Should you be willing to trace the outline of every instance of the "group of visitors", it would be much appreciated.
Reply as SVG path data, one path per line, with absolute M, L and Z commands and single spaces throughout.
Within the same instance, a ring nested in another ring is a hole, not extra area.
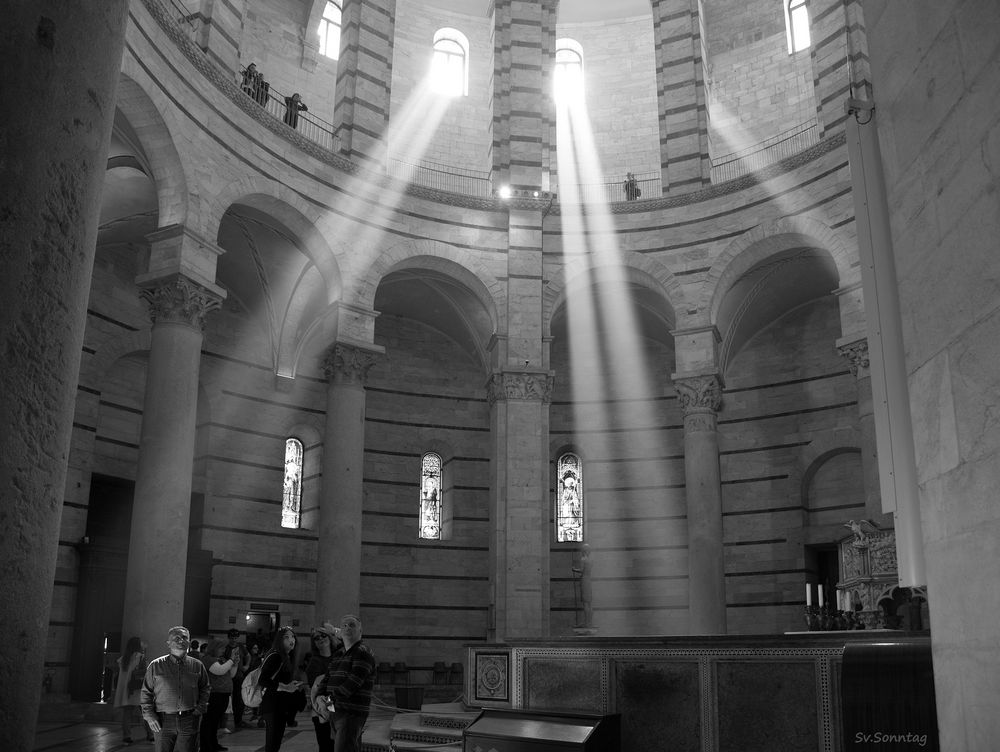
M 270 96 L 270 84 L 264 79 L 263 75 L 257 68 L 255 63 L 251 63 L 243 70 L 241 86 L 243 91 L 261 106 L 266 107 Z M 300 94 L 297 92 L 289 96 L 284 97 L 285 111 L 283 121 L 293 129 L 297 128 L 300 112 L 308 111 L 308 107 L 304 103 Z
M 363 642 L 360 618 L 347 614 L 338 628 L 327 622 L 311 630 L 309 653 L 299 656 L 297 635 L 291 627 L 281 627 L 264 655 L 256 642 L 247 647 L 239 642 L 239 630 L 230 630 L 227 640 L 209 640 L 203 654 L 188 652 L 192 642 L 188 628 L 173 626 L 167 632 L 167 654 L 146 663 L 146 647 L 137 636 L 129 640 L 119 660 L 119 684 L 114 703 L 122 708 L 123 743 L 130 744 L 132 726 L 144 722 L 147 739 L 154 740 L 156 752 L 224 752 L 227 748 L 219 743 L 217 734 L 231 701 L 235 728 L 243 727 L 244 706 L 240 689 L 243 678 L 259 666 L 258 686 L 264 691 L 258 712 L 265 731 L 264 752 L 279 752 L 287 726 L 295 725 L 294 714 L 309 707 L 319 752 L 359 752 L 372 697 L 376 664 L 373 654 Z M 134 707 L 141 707 L 141 719 L 135 719 Z

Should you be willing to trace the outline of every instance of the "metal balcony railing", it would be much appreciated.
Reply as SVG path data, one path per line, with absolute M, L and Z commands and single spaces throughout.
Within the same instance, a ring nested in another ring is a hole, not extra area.
M 746 148 L 712 159 L 710 176 L 713 184 L 719 183 L 734 179 L 761 169 L 800 152 L 820 141 L 817 121 L 808 121 Z

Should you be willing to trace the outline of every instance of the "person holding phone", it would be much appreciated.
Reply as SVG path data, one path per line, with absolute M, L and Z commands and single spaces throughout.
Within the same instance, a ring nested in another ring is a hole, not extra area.
M 264 658 L 261 669 L 259 683 L 263 690 L 263 698 L 259 709 L 265 725 L 265 739 L 264 752 L 279 752 L 285 731 L 288 716 L 291 708 L 301 704 L 301 697 L 295 693 L 305 692 L 308 688 L 304 681 L 294 679 L 295 674 L 297 638 L 292 627 L 282 627 L 276 633 L 270 650 Z

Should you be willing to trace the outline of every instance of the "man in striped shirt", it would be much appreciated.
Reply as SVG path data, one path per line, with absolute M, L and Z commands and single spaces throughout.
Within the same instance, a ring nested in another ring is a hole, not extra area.
M 154 733 L 156 752 L 197 752 L 201 717 L 206 711 L 210 693 L 208 673 L 202 661 L 186 654 L 191 641 L 189 632 L 184 626 L 175 626 L 168 630 L 167 646 L 170 652 L 150 662 L 147 668 L 140 694 L 140 703 L 143 717 Z
M 345 651 L 342 658 L 332 665 L 327 675 L 326 690 L 332 702 L 331 719 L 334 732 L 334 752 L 360 752 L 362 747 L 361 737 L 369 713 L 374 681 L 376 664 L 374 655 L 362 641 L 361 619 L 351 613 L 343 617 L 341 625 L 341 636 Z

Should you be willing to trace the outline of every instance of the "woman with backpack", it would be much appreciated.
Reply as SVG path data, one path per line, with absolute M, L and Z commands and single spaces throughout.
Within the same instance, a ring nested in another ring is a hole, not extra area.
M 302 697 L 296 693 L 307 691 L 307 687 L 304 682 L 294 679 L 296 663 L 296 649 L 297 639 L 292 627 L 281 627 L 276 633 L 271 649 L 264 657 L 259 676 L 259 685 L 263 691 L 260 712 L 265 724 L 265 741 L 264 752 L 279 752 L 287 721 L 291 708 L 300 706 Z

